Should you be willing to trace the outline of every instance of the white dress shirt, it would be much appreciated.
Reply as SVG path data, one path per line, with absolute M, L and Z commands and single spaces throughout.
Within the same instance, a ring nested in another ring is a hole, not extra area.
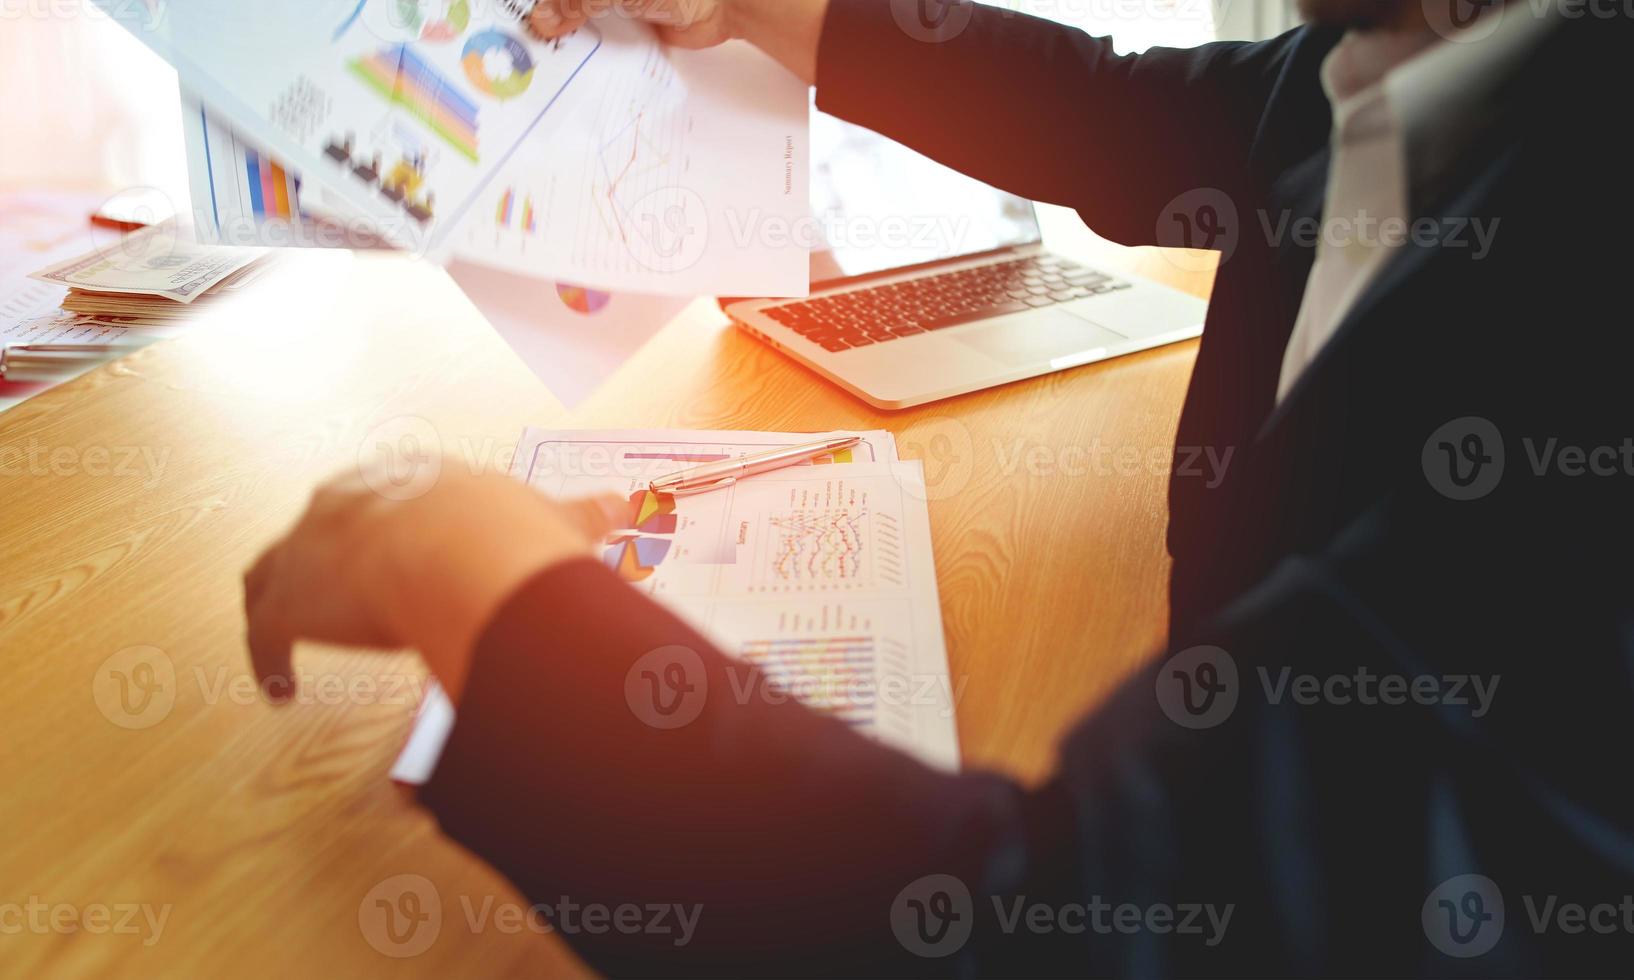
M 1516 2 L 1514 11 L 1495 6 L 1460 34 L 1444 38 L 1428 30 L 1412 33 L 1352 30 L 1325 59 L 1320 76 L 1333 112 L 1329 173 L 1316 255 L 1296 322 L 1284 354 L 1277 394 L 1279 404 L 1341 323 L 1352 306 L 1404 244 L 1427 235 L 1456 237 L 1459 243 L 1447 247 L 1477 247 L 1471 227 L 1413 228 L 1415 191 L 1422 192 L 1439 180 L 1492 116 L 1498 88 L 1522 63 L 1555 22 L 1552 16 L 1538 17 L 1527 5 Z

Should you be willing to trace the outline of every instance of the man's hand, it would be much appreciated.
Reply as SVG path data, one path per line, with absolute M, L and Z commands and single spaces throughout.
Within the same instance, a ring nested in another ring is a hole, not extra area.
M 666 43 L 688 48 L 703 48 L 717 45 L 735 37 L 729 22 L 730 0 L 538 0 L 528 24 L 534 34 L 543 39 L 551 39 L 578 29 L 597 16 L 617 16 L 640 19 L 653 25 Z
M 550 39 L 571 32 L 600 17 L 634 17 L 652 24 L 665 42 L 684 48 L 707 48 L 738 37 L 755 44 L 809 84 L 815 84 L 817 51 L 829 0 L 538 0 L 530 17 L 529 28 L 539 38 Z
M 263 685 L 291 690 L 291 649 L 297 639 L 388 649 L 418 648 L 455 703 L 459 702 L 476 640 L 501 603 L 529 578 L 554 564 L 587 554 L 616 525 L 626 504 L 614 496 L 560 505 L 505 475 L 473 476 L 449 462 L 432 489 L 411 501 L 390 500 L 371 491 L 365 475 L 354 473 L 318 488 L 306 512 L 286 537 L 268 549 L 244 578 L 251 660 Z

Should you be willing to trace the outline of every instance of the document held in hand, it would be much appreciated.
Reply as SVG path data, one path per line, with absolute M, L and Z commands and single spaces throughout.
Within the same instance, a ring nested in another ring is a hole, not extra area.
M 175 0 L 145 5 L 96 0 L 109 14 L 176 67 L 204 145 L 190 148 L 196 224 L 209 241 L 231 245 L 304 244 L 289 231 L 321 196 L 323 216 L 344 221 L 353 235 L 445 259 L 452 254 L 514 272 L 601 288 L 666 294 L 803 295 L 808 291 L 807 254 L 785 231 L 808 214 L 808 95 L 806 87 L 764 55 L 739 43 L 709 52 L 667 52 L 645 26 L 612 14 L 552 42 L 537 42 L 503 5 L 449 0 L 285 0 L 279 3 L 223 4 L 209 0 Z M 205 107 L 229 131 L 212 140 Z

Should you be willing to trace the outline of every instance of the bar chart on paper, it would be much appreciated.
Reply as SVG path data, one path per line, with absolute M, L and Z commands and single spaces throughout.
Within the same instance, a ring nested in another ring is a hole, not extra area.
M 102 10 L 176 67 L 192 91 L 287 170 L 335 191 L 359 218 L 369 218 L 374 236 L 402 246 L 432 249 L 468 216 L 527 137 L 580 97 L 573 84 L 601 50 L 602 36 L 594 23 L 551 43 L 534 40 L 500 4 L 402 2 L 398 0 L 283 0 L 279 3 L 224 4 L 201 0 L 167 0 L 163 17 L 152 17 L 149 4 L 96 0 Z M 260 182 L 261 210 L 296 209 L 280 197 L 275 180 Z
M 714 630 L 733 639 L 738 657 L 763 673 L 769 683 L 809 708 L 832 717 L 865 734 L 901 745 L 939 743 L 952 718 L 952 691 L 943 669 L 924 670 L 916 648 L 910 599 L 849 599 L 838 601 L 725 605 L 712 610 Z

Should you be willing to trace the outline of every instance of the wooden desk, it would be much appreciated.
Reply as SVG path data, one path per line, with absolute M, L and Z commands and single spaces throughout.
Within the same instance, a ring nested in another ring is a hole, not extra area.
M 518 901 L 500 877 L 451 844 L 385 778 L 413 716 L 399 682 L 423 675 L 417 659 L 305 648 L 297 666 L 346 692 L 283 709 L 238 696 L 249 679 L 239 591 L 242 569 L 297 516 L 315 482 L 352 465 L 375 439 L 415 431 L 463 465 L 504 468 L 521 427 L 891 428 L 905 456 L 927 459 L 938 575 L 966 762 L 1035 780 L 1048 771 L 1062 727 L 1101 700 L 1162 641 L 1166 611 L 1165 465 L 1195 348 L 1188 343 L 896 414 L 876 413 L 735 330 L 706 302 L 670 325 L 585 406 L 565 412 L 496 338 L 441 271 L 390 257 L 293 256 L 294 269 L 255 296 L 254 308 L 138 354 L 0 416 L 0 658 L 0 713 L 8 733 L 0 812 L 0 972 L 18 975 L 122 974 L 183 976 L 552 975 L 584 971 L 563 944 L 528 932 L 471 931 L 461 899 Z M 442 895 L 442 930 L 421 956 L 390 961 L 365 942 L 358 911 L 372 886 L 404 872 L 428 877 Z M 168 689 L 137 716 L 123 715 L 106 665 L 169 664 Z M 1213 274 L 1148 252 L 1103 248 L 1098 260 L 1206 293 Z M 138 914 L 139 934 L 92 933 L 117 925 L 124 903 L 170 909 L 157 942 Z M 56 933 L 83 913 L 85 930 Z

